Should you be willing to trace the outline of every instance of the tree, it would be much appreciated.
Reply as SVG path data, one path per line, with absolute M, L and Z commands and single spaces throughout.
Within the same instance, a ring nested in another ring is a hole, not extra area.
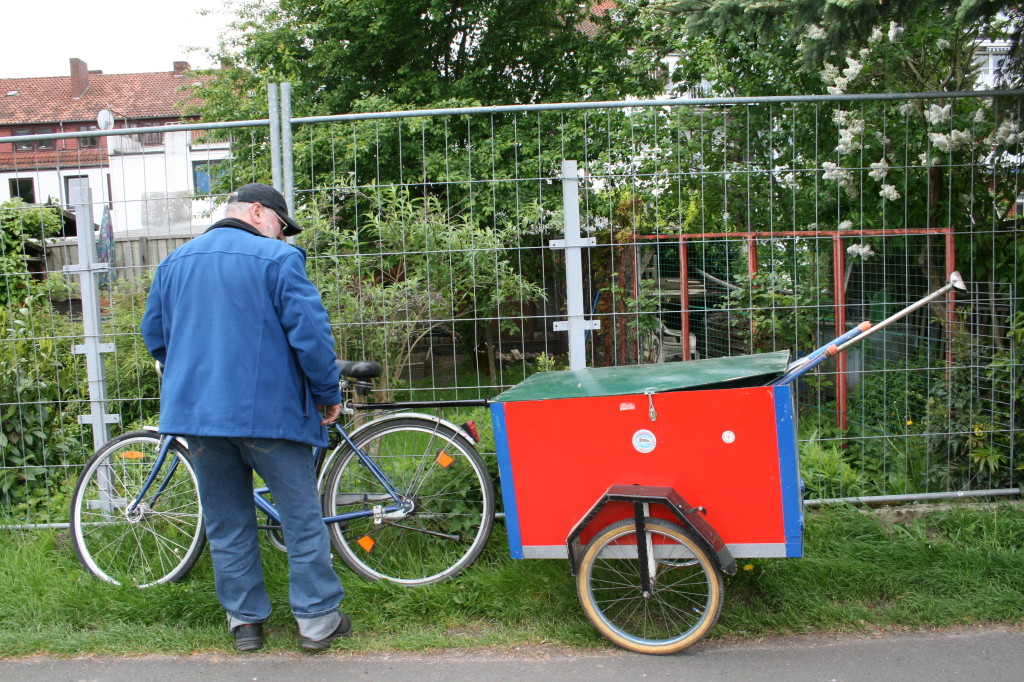
M 626 0 L 612 12 L 592 11 L 595 0 L 333 0 L 317 3 L 283 0 L 279 3 L 243 5 L 235 36 L 222 46 L 220 57 L 233 63 L 236 70 L 214 74 L 214 82 L 238 82 L 241 68 L 264 81 L 293 81 L 298 110 L 307 115 L 344 113 L 353 110 L 357 102 L 377 95 L 403 106 L 429 106 L 451 101 L 504 104 L 642 95 L 657 89 L 642 23 L 637 20 L 647 0 Z M 629 51 L 638 47 L 642 52 L 629 60 Z
M 303 116 L 466 106 L 650 97 L 662 90 L 664 80 L 657 59 L 666 49 L 660 33 L 646 30 L 646 0 L 623 0 L 610 12 L 593 0 L 332 0 L 316 4 L 287 0 L 280 3 L 244 6 L 235 36 L 223 45 L 218 58 L 234 67 L 214 73 L 196 88 L 197 111 L 206 121 L 265 116 L 263 89 L 268 82 L 293 82 L 293 114 Z M 427 117 L 303 126 L 294 136 L 295 177 L 303 179 L 297 201 L 307 220 L 324 224 L 346 247 L 364 244 L 368 207 L 381 199 L 365 195 L 364 187 L 397 185 L 407 189 L 406 204 L 422 200 L 431 230 L 471 237 L 475 244 L 507 245 L 523 201 L 515 179 L 521 167 L 541 177 L 558 177 L 561 158 L 578 158 L 586 142 L 586 126 L 577 118 L 555 114 L 532 117 L 529 130 L 521 131 L 518 116 Z M 417 284 L 428 264 L 413 260 L 403 264 L 401 278 L 391 278 L 385 265 L 372 286 L 359 277 L 355 289 L 343 285 L 336 295 L 359 304 L 337 306 L 355 319 L 369 320 L 374 309 L 380 319 L 413 319 L 444 302 L 428 300 Z M 257 130 L 248 146 L 239 144 L 220 179 L 221 187 L 270 176 L 264 134 Z M 501 275 L 502 254 L 494 251 L 488 273 L 476 278 Z M 482 187 L 473 175 L 477 168 L 488 169 L 493 181 Z M 561 139 L 562 145 L 529 144 L 530 139 Z M 482 309 L 505 302 L 500 298 L 484 296 Z M 523 282 L 519 299 L 539 290 Z M 524 238 L 540 245 L 539 233 Z M 316 262 L 319 239 L 310 248 Z M 461 301 L 451 307 L 459 316 Z M 495 282 L 517 282 L 503 276 Z
M 801 61 L 805 70 L 815 71 L 827 60 L 852 54 L 862 47 L 879 27 L 905 27 L 909 30 L 920 18 L 933 25 L 936 19 L 961 31 L 971 32 L 980 28 L 993 29 L 999 34 L 987 37 L 1007 37 L 1011 39 L 1009 82 L 1019 82 L 1024 73 L 1024 15 L 1018 3 L 1007 0 L 788 0 L 660 0 L 653 6 L 666 14 L 689 35 L 726 35 L 741 27 L 752 35 L 768 37 L 780 34 L 802 36 L 812 32 L 816 39 L 801 44 Z
M 649 0 L 623 0 L 614 11 L 593 11 L 596 0 L 332 0 L 318 3 L 284 0 L 279 3 L 255 3 L 243 6 L 232 37 L 222 44 L 216 58 L 233 68 L 215 71 L 195 87 L 196 112 L 209 122 L 265 116 L 265 85 L 274 82 L 292 82 L 294 115 L 301 116 L 464 106 L 608 99 L 653 95 L 662 89 L 657 58 L 665 53 L 664 41 L 641 20 Z M 430 163 L 404 168 L 396 151 L 398 126 L 386 126 L 380 138 L 375 130 L 366 134 L 383 162 L 365 165 L 385 181 L 422 175 L 422 166 L 438 168 Z M 311 163 L 313 168 L 296 168 L 296 177 L 319 177 L 315 184 L 323 187 L 330 176 L 327 131 L 314 132 L 294 156 L 299 163 Z M 423 135 L 444 138 L 452 149 L 463 148 L 475 130 L 443 129 L 444 122 L 431 121 Z M 260 138 L 252 146 L 259 174 L 269 176 L 269 165 Z M 498 138 L 503 138 L 511 118 L 497 118 Z M 350 151 L 357 157 L 366 150 L 357 134 Z M 251 174 L 249 159 L 232 167 Z M 511 143 L 499 143 L 499 149 L 509 150 Z
M 718 149 L 731 168 L 758 171 L 765 180 L 725 193 L 704 185 L 701 201 L 721 201 L 723 215 L 746 214 L 746 224 L 764 224 L 765 207 L 785 201 L 794 207 L 794 226 L 820 223 L 819 216 L 837 216 L 827 227 L 893 228 L 950 225 L 960 230 L 958 252 L 977 254 L 978 277 L 1019 287 L 1024 283 L 1014 264 L 1013 235 L 998 227 L 1016 192 L 1014 183 L 998 176 L 999 167 L 1014 166 L 1019 135 L 1017 113 L 1008 101 L 945 100 L 891 103 L 836 103 L 814 108 L 750 108 L 745 113 L 747 121 L 726 125 L 723 113 Z M 972 89 L 975 79 L 974 47 L 980 39 L 1005 36 L 1007 21 L 995 16 L 1000 3 L 956 2 L 825 2 L 821 0 L 782 0 L 768 4 L 743 0 L 663 0 L 651 10 L 675 16 L 673 40 L 688 53 L 676 77 L 687 87 L 703 82 L 725 95 L 960 91 Z M 941 281 L 941 244 L 922 240 L 911 260 Z M 785 180 L 790 171 L 818 166 L 819 184 L 801 189 Z M 995 174 L 980 176 L 949 170 L 975 166 L 975 160 L 986 157 Z M 820 128 L 807 113 L 833 124 L 835 133 L 814 139 L 803 132 Z M 785 161 L 778 172 L 748 164 L 743 157 L 766 160 L 773 157 Z M 870 122 L 891 120 L 898 113 L 895 130 L 880 131 Z M 988 186 L 991 196 L 980 196 L 976 189 Z M 974 233 L 979 229 L 993 232 L 978 239 Z
M 1018 301 L 1024 278 L 1019 220 L 1011 213 L 1018 196 L 1021 132 L 1018 98 L 941 98 L 926 100 L 826 102 L 807 107 L 767 106 L 736 107 L 741 121 L 719 125 L 701 154 L 720 153 L 730 172 L 748 175 L 746 184 L 715 194 L 727 182 L 704 183 L 700 201 L 720 201 L 724 215 L 743 215 L 747 229 L 761 230 L 776 223 L 771 206 L 787 206 L 784 219 L 793 216 L 794 229 L 895 228 L 950 227 L 956 234 L 956 256 L 975 292 L 989 285 L 993 300 Z M 680 46 L 708 46 L 683 62 L 682 79 L 715 81 L 713 87 L 731 94 L 803 94 L 823 91 L 836 95 L 884 92 L 949 92 L 975 87 L 974 47 L 980 39 L 1012 35 L 1019 47 L 1020 13 L 1005 3 L 787 0 L 756 2 L 746 0 L 664 1 L 657 7 L 671 10 Z M 895 433 L 906 432 L 923 412 L 928 416 L 923 430 L 933 435 L 917 455 L 907 447 L 906 468 L 913 487 L 939 472 L 955 487 L 983 474 L 993 480 L 1011 473 L 994 457 L 1012 437 L 991 425 L 1020 418 L 1021 407 L 1007 398 L 1011 384 L 1003 351 L 1006 310 L 978 306 L 960 321 L 937 303 L 929 319 L 942 320 L 954 363 L 941 373 L 922 368 L 946 363 L 927 346 L 905 359 L 906 390 L 900 390 L 901 372 L 865 378 L 855 398 L 875 417 L 862 422 Z M 897 241 L 868 238 L 847 248 L 847 264 L 884 252 L 886 271 L 915 270 L 926 277 L 891 278 L 900 290 L 862 292 L 866 296 L 887 293 L 891 300 L 912 300 L 945 280 L 943 240 L 923 235 Z M 799 293 L 795 277 L 737 294 L 756 319 L 768 292 L 774 310 L 786 288 Z M 872 459 L 871 446 L 850 443 L 850 454 Z M 941 451 L 948 465 L 929 468 L 921 465 Z M 897 412 L 877 399 L 884 394 L 900 396 Z M 977 340 L 988 328 L 993 332 L 987 348 Z M 800 79 L 811 87 L 790 89 Z

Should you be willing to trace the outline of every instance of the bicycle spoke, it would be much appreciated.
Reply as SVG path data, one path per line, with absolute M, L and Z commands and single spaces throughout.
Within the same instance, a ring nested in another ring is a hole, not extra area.
M 76 487 L 72 512 L 72 537 L 77 556 L 91 573 L 105 580 L 142 586 L 180 578 L 191 568 L 205 544 L 198 491 L 192 471 L 175 446 L 138 505 L 134 506 L 155 465 L 160 447 L 160 438 L 147 432 L 133 432 L 114 440 L 98 452 L 85 467 Z
M 415 532 L 451 540 L 459 540 L 460 536 L 433 531 L 423 528 L 417 528 L 407 525 L 393 523 L 388 525 L 398 528 L 409 530 Z
M 577 585 L 587 615 L 603 634 L 621 647 L 646 653 L 669 653 L 682 649 L 703 637 L 713 624 L 721 607 L 721 578 L 710 558 L 680 525 L 656 519 L 647 519 L 648 536 L 640 540 L 648 542 L 657 568 L 651 578 L 650 592 L 645 596 L 641 589 L 636 530 L 632 520 L 620 521 L 597 533 L 582 555 Z
M 370 579 L 387 579 L 408 584 L 432 582 L 453 576 L 476 558 L 489 533 L 493 508 L 493 490 L 485 468 L 472 447 L 431 419 L 408 417 L 369 427 L 359 435 L 357 444 L 377 465 L 410 508 L 408 512 L 383 519 L 383 523 L 375 523 L 373 518 L 356 519 L 331 529 L 332 541 L 339 554 L 353 570 Z M 359 509 L 388 508 L 391 504 L 379 499 L 385 488 L 360 462 L 353 452 L 336 459 L 328 478 L 328 488 L 325 494 L 325 514 L 334 515 Z M 358 503 L 360 496 L 379 501 Z

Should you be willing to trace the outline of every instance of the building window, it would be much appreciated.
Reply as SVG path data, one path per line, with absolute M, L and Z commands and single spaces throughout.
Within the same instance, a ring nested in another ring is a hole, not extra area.
M 51 150 L 55 148 L 55 140 L 36 140 L 34 141 L 21 141 L 15 143 L 15 150 L 20 151 Z M 49 127 L 43 127 L 39 128 L 30 128 L 16 129 L 12 132 L 15 136 L 26 135 L 49 134 L 53 133 L 53 128 Z
M 44 140 L 36 141 L 36 150 L 53 150 L 55 147 L 55 140 Z M 49 134 L 54 132 L 52 128 L 37 128 L 34 132 L 37 134 Z
M 218 163 L 207 161 L 193 161 L 193 171 L 194 193 L 200 195 L 208 195 L 212 193 L 212 187 L 214 180 L 223 170 L 218 169 Z
M 34 181 L 30 178 L 10 178 L 9 183 L 10 197 L 18 197 L 27 203 L 36 203 L 35 198 Z
M 88 176 L 66 176 L 64 180 L 67 203 L 69 210 L 75 210 L 74 202 L 76 197 L 76 190 L 80 188 L 89 189 L 89 180 Z
M 1008 48 L 996 45 L 989 45 L 978 49 L 975 53 L 975 64 L 978 70 L 977 75 L 977 86 L 988 89 L 994 88 L 1001 77 L 1007 56 Z
M 134 135 L 135 140 L 145 146 L 158 146 L 163 144 L 163 132 L 147 132 Z M 144 123 L 130 126 L 140 128 L 149 128 L 160 127 L 161 124 L 155 123 Z
M 97 148 L 99 145 L 99 137 L 88 137 L 86 138 L 78 138 L 78 144 L 79 148 Z M 83 125 L 79 127 L 79 131 L 91 131 L 98 130 L 97 125 Z
M 18 151 L 30 151 L 35 149 L 35 144 L 31 141 L 20 141 L 15 143 L 15 149 Z M 30 135 L 34 132 L 30 129 L 16 129 L 12 132 L 14 136 Z

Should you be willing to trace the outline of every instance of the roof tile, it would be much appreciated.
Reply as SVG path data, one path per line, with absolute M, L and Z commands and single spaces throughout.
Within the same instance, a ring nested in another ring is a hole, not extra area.
M 195 80 L 195 76 L 175 75 L 171 72 L 154 73 L 115 74 L 89 73 L 89 86 L 81 98 L 72 98 L 71 77 L 13 78 L 0 79 L 0 125 L 31 124 L 83 121 L 95 121 L 98 112 L 103 109 L 111 109 L 121 116 L 131 119 L 160 118 L 176 118 L 182 116 L 182 105 L 188 101 L 188 94 L 182 90 L 183 86 L 190 86 Z
M 107 164 L 107 151 L 105 145 L 97 148 L 40 150 L 13 152 L 0 152 L 0 171 L 17 171 L 21 173 L 28 173 L 38 170 L 44 170 L 92 167 Z

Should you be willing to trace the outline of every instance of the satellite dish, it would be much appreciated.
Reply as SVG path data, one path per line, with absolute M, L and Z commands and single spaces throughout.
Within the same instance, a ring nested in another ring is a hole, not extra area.
M 114 128 L 115 121 L 113 113 L 107 109 L 102 109 L 97 116 L 97 124 L 100 130 L 109 130 Z

